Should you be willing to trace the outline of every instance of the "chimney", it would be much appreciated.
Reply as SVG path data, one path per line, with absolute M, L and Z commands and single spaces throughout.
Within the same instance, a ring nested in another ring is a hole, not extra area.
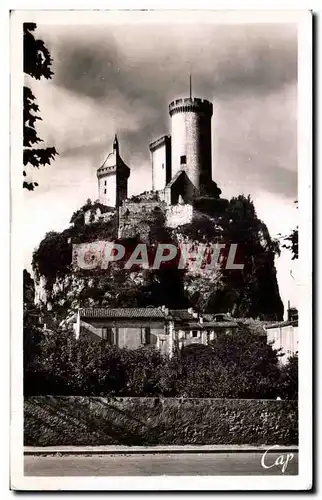
M 203 318 L 201 315 L 199 318 L 199 323 L 202 324 L 203 324 L 204 319 Z
M 188 313 L 191 315 L 193 315 L 193 308 L 189 307 L 191 308 L 188 308 Z
M 164 304 L 163 306 L 162 304 L 161 309 L 167 317 L 169 314 L 169 310 Z

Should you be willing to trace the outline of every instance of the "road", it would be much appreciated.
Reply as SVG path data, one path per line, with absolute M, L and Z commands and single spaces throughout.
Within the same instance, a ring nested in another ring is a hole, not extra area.
M 198 454 L 191 453 L 187 454 L 106 455 L 76 456 L 24 456 L 25 476 L 129 476 L 174 475 L 282 475 L 282 465 L 275 465 L 267 470 L 261 466 L 262 453 L 202 453 Z M 298 475 L 298 453 L 293 453 L 293 457 L 288 462 L 284 475 Z M 271 466 L 280 455 L 279 453 L 270 453 L 266 458 L 265 465 Z

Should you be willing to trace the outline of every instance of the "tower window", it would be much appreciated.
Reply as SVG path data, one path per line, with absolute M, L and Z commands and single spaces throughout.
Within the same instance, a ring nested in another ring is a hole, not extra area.
M 164 169 L 164 163 L 162 163 L 162 169 Z
M 104 194 L 106 194 L 106 189 L 104 189 Z
M 186 155 L 182 155 L 184 156 L 180 156 L 180 164 L 183 165 L 181 164 L 186 164 Z
M 104 185 L 106 186 L 107 183 L 105 179 Z
M 193 330 L 192 332 L 192 336 L 195 338 L 198 337 L 198 331 L 197 330 Z

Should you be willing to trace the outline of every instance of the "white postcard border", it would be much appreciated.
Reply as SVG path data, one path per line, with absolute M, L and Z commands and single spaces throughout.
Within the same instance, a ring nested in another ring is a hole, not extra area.
M 306 489 L 310 487 L 312 475 L 312 300 L 311 282 L 312 262 L 312 60 L 312 18 L 309 11 L 205 11 L 184 12 L 184 22 L 198 22 L 198 18 L 203 16 L 208 23 L 213 15 L 217 22 L 265 22 L 298 22 L 299 66 L 298 93 L 299 105 L 298 109 L 299 197 L 299 239 L 300 249 L 299 266 L 301 275 L 299 291 L 302 298 L 302 303 L 299 309 L 300 325 L 299 386 L 299 476 L 275 476 L 273 482 L 270 476 L 210 476 L 110 477 L 24 477 L 23 472 L 23 441 L 22 416 L 23 412 L 22 379 L 23 375 L 22 364 L 22 274 L 23 266 L 19 228 L 23 210 L 21 182 L 21 169 L 13 167 L 22 164 L 22 88 L 23 84 L 22 61 L 22 38 L 21 25 L 23 21 L 33 20 L 37 23 L 70 23 L 72 16 L 82 22 L 102 22 L 103 12 L 91 11 L 17 11 L 12 13 L 11 28 L 11 217 L 12 224 L 11 235 L 11 430 L 11 488 L 22 490 L 172 490 L 291 490 Z M 124 16 L 129 17 L 133 12 L 109 12 L 109 21 L 112 17 L 115 22 L 124 22 Z M 158 20 L 165 19 L 166 11 L 150 12 L 150 17 L 157 16 Z M 142 18 L 142 12 L 135 12 L 134 18 Z

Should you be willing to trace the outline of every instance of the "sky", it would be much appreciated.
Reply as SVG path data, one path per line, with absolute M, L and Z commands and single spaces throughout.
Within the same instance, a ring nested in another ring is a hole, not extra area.
M 48 146 L 56 146 L 59 156 L 51 165 L 34 171 L 32 178 L 40 184 L 34 191 L 24 193 L 24 216 L 25 266 L 30 269 L 31 253 L 47 232 L 68 227 L 71 214 L 90 198 L 94 200 L 98 197 L 96 172 L 112 148 L 114 134 L 118 133 L 121 156 L 131 169 L 129 195 L 152 189 L 152 179 L 149 143 L 170 131 L 168 103 L 176 98 L 189 96 L 189 74 L 192 73 L 192 91 L 194 96 L 207 98 L 213 102 L 212 137 L 213 179 L 221 189 L 223 197 L 228 198 L 240 194 L 251 195 L 258 215 L 266 224 L 273 238 L 279 233 L 286 234 L 297 225 L 297 210 L 294 202 L 297 198 L 297 39 L 296 24 L 251 24 L 225 25 L 176 23 L 174 13 L 170 23 L 71 25 L 38 25 L 36 36 L 43 39 L 52 56 L 54 76 L 51 80 L 28 81 L 37 97 L 42 119 L 37 125 L 38 134 Z M 280 291 L 284 304 L 289 300 L 297 307 L 296 280 L 296 265 L 289 252 L 285 251 L 276 261 Z

